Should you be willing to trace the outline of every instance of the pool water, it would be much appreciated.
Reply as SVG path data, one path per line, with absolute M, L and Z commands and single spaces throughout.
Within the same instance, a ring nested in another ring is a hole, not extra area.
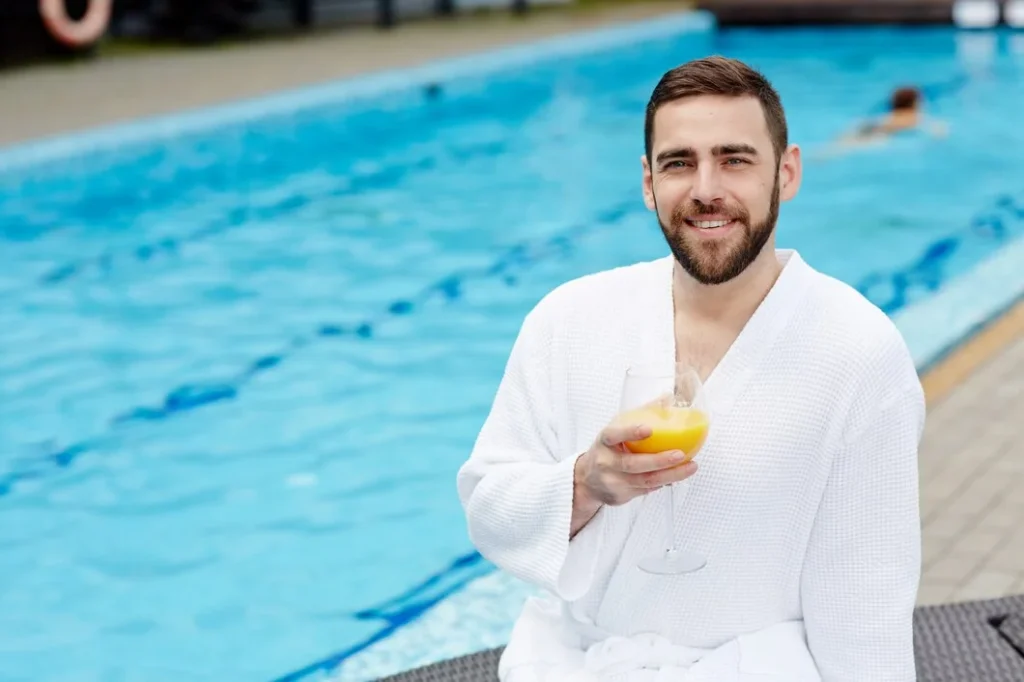
M 344 98 L 166 138 L 145 139 L 32 164 L 0 165 L 0 661 L 0 681 L 94 682 L 294 679 L 339 670 L 490 571 L 468 542 L 453 480 L 487 411 L 521 318 L 544 293 L 575 276 L 665 254 L 664 242 L 639 192 L 643 107 L 660 73 L 689 58 L 717 52 L 743 58 L 766 72 L 782 93 L 793 137 L 807 153 L 802 194 L 783 208 L 778 239 L 818 268 L 854 284 L 892 315 L 921 302 L 1024 235 L 1023 128 L 1017 124 L 1024 50 L 1010 33 L 962 35 L 947 29 L 705 31 L 679 29 L 580 54 L 535 60 L 526 67 L 457 76 L 359 99 Z M 951 125 L 946 139 L 910 133 L 882 146 L 820 161 L 813 154 L 883 102 L 889 89 L 904 82 L 927 86 L 929 111 Z M 478 631 L 460 645 L 469 650 L 494 636 Z M 411 662 L 392 658 L 372 674 L 384 674 Z

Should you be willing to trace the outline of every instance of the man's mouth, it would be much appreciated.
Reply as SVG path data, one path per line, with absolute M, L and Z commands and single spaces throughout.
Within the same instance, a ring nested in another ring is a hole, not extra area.
M 703 216 L 699 218 L 689 218 L 685 219 L 686 224 L 694 228 L 701 230 L 715 230 L 727 227 L 731 227 L 735 222 L 733 218 L 722 216 Z
M 702 229 L 711 229 L 724 226 L 731 222 L 731 220 L 714 220 L 710 221 L 700 220 L 686 220 L 690 225 Z

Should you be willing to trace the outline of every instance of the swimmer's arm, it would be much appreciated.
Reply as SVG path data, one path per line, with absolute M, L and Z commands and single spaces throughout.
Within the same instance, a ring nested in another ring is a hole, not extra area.
M 927 119 L 926 124 L 930 133 L 938 137 L 946 137 L 949 133 L 949 125 L 944 121 L 936 119 Z
M 808 155 L 808 160 L 823 160 L 841 155 L 850 150 L 876 145 L 885 139 L 883 135 L 865 135 L 854 133 L 848 133 L 826 147 Z
M 950 127 L 948 123 L 940 119 L 927 115 L 922 114 L 916 129 L 926 132 L 931 135 L 937 137 L 944 137 L 948 135 Z

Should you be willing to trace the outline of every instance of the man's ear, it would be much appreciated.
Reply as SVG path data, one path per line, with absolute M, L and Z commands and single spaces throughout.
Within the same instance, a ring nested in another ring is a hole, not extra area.
M 780 200 L 784 202 L 793 199 L 798 193 L 802 180 L 802 155 L 800 147 L 794 144 L 789 146 L 784 152 L 780 160 L 779 169 L 780 191 Z
M 647 207 L 650 211 L 656 211 L 656 204 L 653 189 L 653 176 L 650 164 L 646 154 L 641 156 L 642 174 L 642 187 L 644 202 Z

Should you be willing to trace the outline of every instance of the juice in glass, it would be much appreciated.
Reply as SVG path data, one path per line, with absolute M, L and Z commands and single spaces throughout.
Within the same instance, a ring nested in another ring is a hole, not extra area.
M 643 424 L 650 427 L 652 431 L 651 435 L 644 439 L 624 443 L 628 451 L 639 454 L 654 454 L 677 449 L 687 455 L 684 463 L 690 461 L 704 444 L 709 428 L 709 417 L 702 411 L 694 408 L 657 404 L 631 410 L 621 415 L 621 419 L 629 423 Z

